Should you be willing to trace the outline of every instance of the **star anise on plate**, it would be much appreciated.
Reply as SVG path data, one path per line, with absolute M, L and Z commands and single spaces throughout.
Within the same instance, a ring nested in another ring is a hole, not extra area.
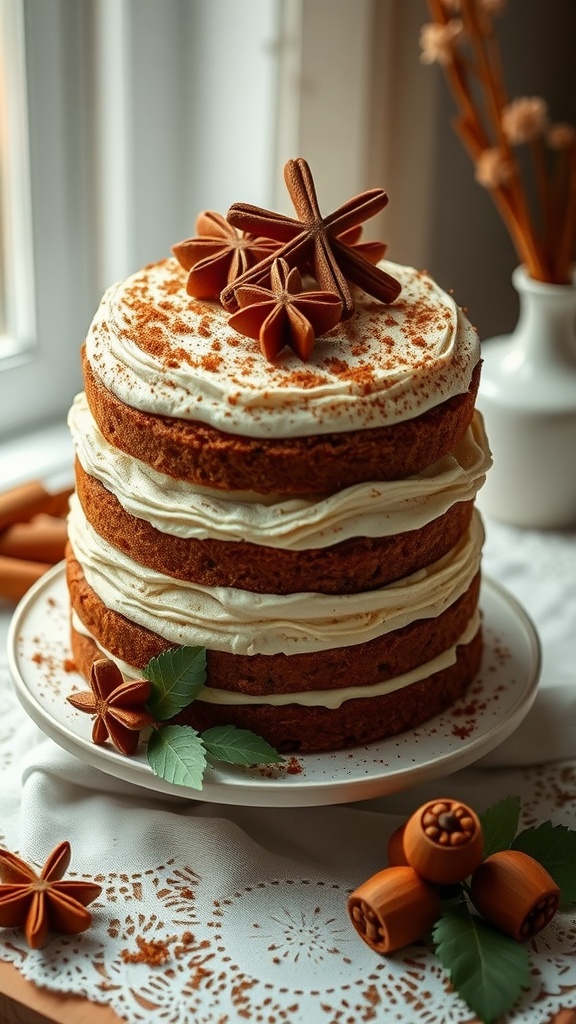
M 271 288 L 251 284 L 239 286 L 235 295 L 241 309 L 230 317 L 229 325 L 239 332 L 258 340 L 263 353 L 269 361 L 273 361 L 285 345 L 289 345 L 301 359 L 308 360 L 313 349 L 315 337 L 325 333 L 338 323 L 341 317 L 342 301 L 331 291 L 303 291 L 300 273 L 296 267 L 291 270 L 284 259 L 275 259 L 271 268 Z
M 280 248 L 243 273 L 235 282 L 226 286 L 220 296 L 221 303 L 229 312 L 237 308 L 236 290 L 240 285 L 265 283 L 275 258 L 284 258 L 291 267 L 297 267 L 302 270 L 311 264 L 321 289 L 336 292 L 343 304 L 343 319 L 352 316 L 354 303 L 348 282 L 355 284 L 382 302 L 389 303 L 395 300 L 401 291 L 401 284 L 390 275 L 364 258 L 361 253 L 341 238 L 343 234 L 381 211 L 389 200 L 382 189 L 372 189 L 353 198 L 325 218 L 320 213 L 313 179 L 307 162 L 300 158 L 286 162 L 284 178 L 297 215 L 297 219 L 246 204 L 233 204 L 226 217 L 233 226 L 246 232 L 261 234 L 282 243 Z
M 197 236 L 174 245 L 172 251 L 185 270 L 189 271 L 186 289 L 189 294 L 197 298 L 216 299 L 227 284 L 233 284 L 243 273 L 279 248 L 279 243 L 267 238 L 255 237 L 251 234 L 238 231 L 219 213 L 211 211 L 203 211 L 198 216 L 196 223 Z
M 128 756 L 136 752 L 139 741 L 139 731 L 153 723 L 152 715 L 143 707 L 150 697 L 152 689 L 150 682 L 146 679 L 125 681 L 120 671 L 114 662 L 109 659 L 103 658 L 95 661 L 92 666 L 90 678 L 90 690 L 69 695 L 67 699 L 76 709 L 94 716 L 92 740 L 96 745 L 102 745 L 109 738 L 119 751 Z
M 69 865 L 71 857 L 70 843 L 63 841 L 52 851 L 39 874 L 23 860 L 6 850 L 0 850 L 0 914 L 0 926 L 23 928 L 28 945 L 32 948 L 41 948 L 45 943 L 49 931 L 67 934 L 77 934 L 88 929 L 93 916 L 84 908 L 100 895 L 102 887 L 94 882 L 78 880 L 61 881 Z

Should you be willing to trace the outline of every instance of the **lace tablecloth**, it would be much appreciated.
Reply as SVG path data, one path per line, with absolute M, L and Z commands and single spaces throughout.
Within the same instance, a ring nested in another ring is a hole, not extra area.
M 14 963 L 26 978 L 51 989 L 85 995 L 92 1001 L 108 1004 L 130 1024 L 235 1024 L 243 1022 L 306 1024 L 410 1024 L 471 1023 L 471 1012 L 449 989 L 437 960 L 423 943 L 385 958 L 377 956 L 357 938 L 346 917 L 346 894 L 384 865 L 387 836 L 424 798 L 450 795 L 465 799 L 480 811 L 509 793 L 522 797 L 524 825 L 550 819 L 576 829 L 576 535 L 523 531 L 489 522 L 484 569 L 518 597 L 538 627 L 543 649 L 542 682 L 536 702 L 517 732 L 482 761 L 442 781 L 365 803 L 323 807 L 285 808 L 234 807 L 166 797 L 123 783 L 80 762 L 42 734 L 22 710 L 12 691 L 3 647 L 0 663 L 0 843 L 38 864 L 65 837 L 72 843 L 73 857 L 68 877 L 94 876 L 103 886 L 91 930 L 77 937 L 54 936 L 43 950 L 31 951 L 16 930 L 0 929 L 0 958 Z M 530 944 L 533 966 L 530 988 L 518 1002 L 510 1021 L 541 1024 L 576 1006 L 576 924 L 574 915 L 561 914 Z M 7 607 L 1 621 L 5 633 L 9 614 Z

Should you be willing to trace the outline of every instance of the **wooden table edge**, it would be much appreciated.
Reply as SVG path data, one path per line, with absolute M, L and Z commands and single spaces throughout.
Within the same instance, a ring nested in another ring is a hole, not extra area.
M 0 1021 L 4 1024 L 127 1024 L 110 1007 L 103 1004 L 91 1002 L 80 996 L 62 994 L 37 986 L 23 977 L 15 966 L 4 961 L 0 961 Z
M 91 1002 L 81 996 L 63 995 L 37 986 L 23 977 L 14 965 L 0 960 L 0 1021 L 4 1024 L 126 1024 L 125 1020 L 121 1018 L 108 1006 Z M 567 1008 L 560 1010 L 541 1024 L 576 1024 L 576 1009 Z M 468 1024 L 481 1024 L 471 1020 Z

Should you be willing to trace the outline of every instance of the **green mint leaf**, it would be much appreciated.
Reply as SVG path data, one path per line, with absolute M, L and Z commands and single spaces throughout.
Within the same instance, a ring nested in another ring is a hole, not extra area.
M 202 740 L 211 759 L 239 765 L 271 764 L 283 762 L 283 757 L 269 744 L 261 737 L 248 730 L 237 728 L 231 725 L 212 727 L 202 732 Z
M 484 839 L 484 854 L 485 858 L 498 851 L 509 848 L 515 837 L 518 827 L 521 806 L 519 797 L 513 796 L 508 796 L 491 807 L 486 812 L 480 816 Z
M 152 732 L 147 745 L 147 760 L 154 774 L 174 784 L 200 790 L 206 763 L 206 753 L 200 736 L 192 727 L 174 725 L 163 727 Z
M 513 843 L 513 848 L 520 850 L 537 860 L 548 872 L 561 890 L 561 901 L 563 905 L 576 902 L 576 832 L 562 825 L 554 825 L 548 821 L 536 827 L 530 828 L 518 834 Z
M 530 962 L 526 947 L 499 932 L 484 920 L 471 912 L 468 905 L 463 902 L 458 909 L 447 910 L 434 926 L 433 939 L 437 956 L 449 974 L 452 985 L 474 1014 L 485 1024 L 491 1024 L 514 1005 L 524 987 L 528 987 L 530 979 Z
M 148 710 L 156 721 L 164 721 L 170 719 L 193 701 L 204 685 L 206 674 L 206 653 L 204 648 L 186 646 L 167 651 L 149 661 L 143 672 L 144 677 L 152 683 L 153 690 L 147 705 Z

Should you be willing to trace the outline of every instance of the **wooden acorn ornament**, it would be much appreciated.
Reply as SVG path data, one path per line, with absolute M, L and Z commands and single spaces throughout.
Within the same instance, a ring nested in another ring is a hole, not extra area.
M 551 921 L 559 906 L 560 890 L 550 875 L 540 863 L 524 852 L 512 849 L 507 849 L 492 854 L 473 872 L 471 884 L 471 899 L 477 909 L 484 917 L 501 930 L 518 941 L 525 941 L 538 933 Z
M 435 888 L 426 882 L 409 866 L 397 866 L 384 869 L 362 883 L 348 898 L 348 912 L 353 925 L 360 937 L 378 953 L 390 953 L 421 938 L 429 932 L 440 915 L 441 907 L 439 896 Z
M 470 875 L 482 862 L 484 842 L 480 820 L 473 810 L 461 802 L 451 799 L 440 799 L 423 804 L 407 821 L 403 838 L 404 853 L 409 864 L 423 879 L 438 885 L 450 885 L 461 881 Z
M 408 861 L 404 849 L 404 842 L 405 824 L 400 826 L 390 835 L 387 846 L 387 857 L 389 866 L 408 866 Z

